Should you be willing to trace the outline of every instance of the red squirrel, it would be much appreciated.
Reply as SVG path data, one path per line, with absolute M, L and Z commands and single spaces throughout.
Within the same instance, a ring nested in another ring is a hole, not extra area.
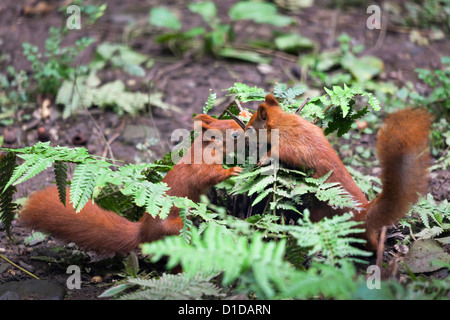
M 313 177 L 318 178 L 333 170 L 327 182 L 339 182 L 355 199 L 361 203 L 361 210 L 354 212 L 354 220 L 364 222 L 363 226 L 366 230 L 363 236 L 367 241 L 366 248 L 374 251 L 378 246 L 378 234 L 382 227 L 396 222 L 407 213 L 411 205 L 418 201 L 419 193 L 425 193 L 427 185 L 427 169 L 429 165 L 429 154 L 428 147 L 431 118 L 430 114 L 424 109 L 404 109 L 389 115 L 380 129 L 377 136 L 377 154 L 382 168 L 381 177 L 383 188 L 381 193 L 374 201 L 368 202 L 364 194 L 358 187 L 333 148 L 326 138 L 322 129 L 297 115 L 284 112 L 280 107 L 278 102 L 272 94 L 268 94 L 265 98 L 265 102 L 259 105 L 257 112 L 253 114 L 246 127 L 246 131 L 267 129 L 267 141 L 271 141 L 270 131 L 278 128 L 279 142 L 277 154 L 268 152 L 263 158 L 274 157 L 287 166 L 295 169 L 306 168 L 315 170 Z M 312 221 L 318 221 L 324 217 L 329 217 L 349 211 L 344 208 L 334 209 L 322 202 L 315 201 L 310 209 L 310 216 Z
M 90 200 L 79 213 L 75 212 L 69 198 L 69 192 L 67 192 L 66 207 L 60 202 L 56 185 L 31 194 L 19 216 L 19 222 L 25 226 L 48 233 L 56 238 L 66 242 L 74 242 L 82 248 L 106 254 L 118 253 L 127 254 L 136 248 L 140 243 L 155 241 L 165 236 L 178 234 L 183 225 L 182 220 L 179 215 L 179 208 L 173 207 L 166 219 L 154 218 L 146 212 L 138 222 L 132 222 L 120 216 L 113 212 L 102 209 Z M 239 167 L 224 169 L 221 164 L 214 163 L 210 164 L 205 163 L 206 157 L 200 165 L 193 162 L 194 152 L 187 152 L 166 175 L 163 180 L 171 189 L 166 193 L 171 196 L 186 197 L 195 202 L 199 201 L 200 196 L 206 189 L 240 173 L 243 169 Z M 202 135 L 196 138 L 191 146 L 193 148 L 195 141 L 200 141 L 202 150 L 215 144 L 215 151 L 222 151 L 225 141 L 217 139 L 203 142 L 203 133 L 208 129 L 216 129 L 229 138 L 230 133 L 234 139 L 243 131 L 234 120 L 218 120 L 206 115 L 198 115 L 193 120 L 202 121 Z

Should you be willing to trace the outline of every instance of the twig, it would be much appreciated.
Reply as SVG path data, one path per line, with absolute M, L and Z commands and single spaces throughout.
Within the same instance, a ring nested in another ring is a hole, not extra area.
M 238 100 L 234 100 L 234 101 L 240 112 L 244 110 L 239 101 Z
M 381 230 L 380 236 L 378 249 L 377 250 L 377 259 L 376 264 L 380 269 L 381 270 L 383 254 L 384 250 L 384 245 L 386 238 L 386 233 L 387 229 L 386 226 L 383 226 Z
M 240 111 L 243 111 L 243 109 L 239 101 L 238 100 L 234 100 L 228 104 L 226 108 L 222 111 L 218 117 L 218 119 L 220 119 L 226 114 L 224 113 L 228 113 L 237 124 L 245 131 L 245 126 L 246 126 L 244 122 L 233 114 L 228 110 L 231 106 L 236 105 Z
M 338 17 L 340 13 L 340 10 L 335 10 L 332 15 L 331 20 L 331 24 L 329 28 L 329 35 L 327 41 L 327 48 L 331 48 L 335 39 L 336 29 Z
M 36 279 L 39 280 L 39 278 L 30 272 L 19 266 L 11 261 L 7 258 L 1 254 L 0 253 L 0 258 L 4 259 L 4 260 L 20 270 L 31 276 Z
M 246 126 L 239 118 L 234 115 L 228 110 L 226 110 L 226 111 L 239 126 L 245 131 L 245 128 Z
M 92 115 L 88 110 L 88 109 L 83 100 L 83 96 L 81 94 L 77 85 L 78 72 L 75 72 L 74 85 L 73 91 L 74 90 L 76 90 L 80 98 L 80 102 L 81 102 L 84 109 L 96 128 L 99 136 L 103 141 L 110 154 L 111 159 L 113 164 L 115 164 L 115 161 L 113 153 L 109 143 L 108 142 L 105 136 L 102 132 L 102 130 Z M 81 60 L 80 63 L 77 67 L 77 71 L 79 69 L 79 65 L 83 62 Z M 74 91 L 72 94 L 73 95 Z
M 306 104 L 309 102 L 310 98 L 308 96 L 308 99 L 307 97 L 296 111 L 296 114 L 299 114 Z
M 120 126 L 121 128 L 121 132 L 118 132 L 113 135 L 107 142 L 107 146 L 106 144 L 103 152 L 102 157 L 105 158 L 107 153 L 110 148 L 108 148 L 123 132 L 125 125 L 125 120 L 123 120 Z
M 223 110 L 220 114 L 219 113 L 218 119 L 221 119 L 225 114 L 231 106 L 235 105 L 240 109 L 238 110 L 242 111 L 242 107 L 237 100 L 234 100 L 230 102 Z
M 157 136 L 161 149 L 164 152 L 166 149 L 166 145 L 164 145 L 162 140 L 161 139 L 160 132 L 156 125 L 151 108 L 151 90 L 153 86 L 153 83 L 158 80 L 156 78 L 152 81 L 151 79 L 148 83 L 148 89 L 147 94 L 148 98 L 149 112 L 150 119 Z
M 297 56 L 280 51 L 271 49 L 255 47 L 254 46 L 242 45 L 238 45 L 234 46 L 236 49 L 252 51 L 263 54 L 268 55 L 274 56 L 290 62 L 297 62 L 298 58 Z

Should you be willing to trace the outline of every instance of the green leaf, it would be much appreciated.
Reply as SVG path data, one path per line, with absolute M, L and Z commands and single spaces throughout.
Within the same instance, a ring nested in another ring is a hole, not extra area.
M 277 49 L 288 52 L 297 52 L 300 50 L 313 48 L 315 45 L 314 41 L 297 33 L 289 33 L 291 34 L 286 34 L 279 36 L 275 38 L 275 44 Z
M 109 298 L 117 296 L 129 289 L 136 286 L 136 284 L 132 283 L 125 283 L 110 288 L 105 291 L 100 295 L 99 294 L 99 298 Z
M 193 3 L 189 4 L 188 7 L 190 11 L 200 14 L 207 23 L 211 22 L 211 21 L 217 17 L 217 10 L 216 6 L 213 2 L 209 1 L 204 1 L 206 2 Z
M 239 100 L 243 102 L 256 101 L 264 101 L 266 94 L 265 90 L 256 86 L 252 87 L 242 83 L 234 83 L 234 85 L 226 90 L 231 94 L 235 95 L 237 100 Z
M 95 186 L 95 178 L 98 173 L 98 167 L 94 164 L 79 164 L 74 171 L 74 175 L 70 190 L 70 198 L 73 205 L 75 211 L 77 212 L 81 211 L 81 210 L 91 197 Z
M 203 110 L 202 108 L 204 114 L 207 114 L 213 107 L 217 97 L 216 93 L 213 93 L 211 89 L 210 88 L 210 92 L 207 100 L 205 106 L 203 106 Z
M 356 57 L 352 54 L 348 53 L 342 58 L 341 62 L 344 68 L 350 71 L 355 78 L 360 82 L 364 82 L 371 79 L 382 72 L 384 68 L 383 61 L 376 57 L 372 56 L 363 56 L 359 58 Z
M 36 244 L 41 242 L 47 238 L 47 236 L 45 233 L 39 232 L 33 232 L 32 234 L 24 239 L 24 243 L 28 246 L 32 246 Z
M 265 23 L 270 24 L 281 27 L 286 26 L 294 22 L 294 19 L 287 16 L 281 15 L 277 13 L 277 9 L 276 5 L 267 2 L 251 1 L 239 1 L 230 8 L 229 15 L 232 20 L 252 20 L 258 23 Z
M 145 71 L 140 65 L 147 61 L 151 61 L 147 55 L 137 52 L 128 46 L 127 45 L 105 42 L 99 45 L 96 50 L 98 56 L 91 65 L 93 69 L 102 69 L 105 65 L 106 61 L 109 61 L 113 66 L 121 68 L 126 72 L 132 75 L 141 76 L 145 76 Z
M 220 50 L 218 53 L 219 56 L 227 58 L 232 58 L 250 62 L 264 64 L 270 64 L 271 60 L 270 58 L 264 57 L 259 54 L 259 53 L 252 51 L 243 50 L 239 50 L 232 48 L 228 47 Z
M 176 17 L 174 13 L 168 9 L 164 7 L 155 7 L 157 8 L 152 8 L 150 12 L 150 21 L 149 19 L 150 24 L 154 25 L 155 26 L 167 28 L 174 30 L 180 30 L 181 28 L 181 24 L 180 20 Z
M 55 178 L 58 190 L 58 193 L 60 201 L 65 205 L 66 203 L 66 195 L 67 175 L 67 171 L 68 167 L 67 164 L 61 161 L 56 161 L 54 165 Z
M 212 276 L 207 276 L 200 274 L 190 277 L 186 273 L 170 274 L 164 273 L 161 277 L 153 279 L 128 279 L 127 288 L 123 284 L 108 290 L 99 297 L 107 297 L 118 296 L 122 300 L 194 300 L 204 299 L 204 297 L 223 297 L 224 295 L 218 287 L 211 282 Z M 122 295 L 125 290 L 130 288 L 130 286 L 138 286 L 140 290 Z

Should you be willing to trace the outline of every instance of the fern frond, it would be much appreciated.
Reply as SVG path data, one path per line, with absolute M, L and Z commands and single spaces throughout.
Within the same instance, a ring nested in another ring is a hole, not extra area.
M 191 233 L 190 229 L 192 228 L 193 224 L 193 222 L 189 219 L 188 218 L 188 209 L 186 208 L 181 208 L 179 212 L 179 214 L 183 222 L 183 227 L 180 231 L 180 237 L 182 237 L 185 241 L 186 243 L 190 243 L 191 239 Z
M 431 229 L 430 218 L 440 227 L 442 228 L 443 226 L 444 219 L 450 220 L 450 207 L 449 203 L 446 199 L 437 205 L 432 195 L 428 193 L 425 198 L 420 198 L 418 202 L 413 206 L 410 212 L 417 212 L 426 228 Z
M 81 164 L 76 167 L 74 171 L 74 174 L 70 190 L 70 198 L 74 208 L 78 213 L 92 196 L 94 190 L 96 177 L 98 168 L 95 164 L 89 163 L 87 164 Z
M 26 163 L 23 164 L 19 166 L 14 166 L 13 169 L 12 174 L 9 174 L 9 179 L 5 184 L 2 190 L 4 190 L 3 191 L 7 189 L 20 177 L 24 174 L 27 169 L 27 167 L 23 165 Z
M 442 227 L 434 226 L 431 228 L 426 228 L 422 230 L 414 235 L 417 239 L 430 239 L 434 238 L 438 236 L 445 231 L 444 230 Z
M 68 167 L 67 164 L 61 161 L 56 161 L 54 167 L 55 179 L 58 190 L 58 193 L 60 201 L 64 204 L 64 207 L 66 204 L 66 197 L 67 175 L 67 171 Z
M 252 195 L 257 192 L 259 192 L 263 190 L 267 187 L 271 186 L 275 180 L 275 177 L 271 175 L 267 176 L 262 176 L 261 179 L 260 179 L 252 184 L 252 186 L 248 192 L 248 195 Z
M 326 183 L 318 187 L 315 194 L 320 201 L 325 201 L 330 205 L 334 207 L 341 208 L 353 208 L 357 210 L 360 205 L 360 203 L 353 198 L 350 193 L 343 188 L 339 183 Z
M 201 236 L 196 228 L 192 228 L 192 239 L 190 245 L 186 244 L 181 237 L 167 237 L 162 240 L 142 245 L 142 253 L 153 255 L 152 261 L 157 261 L 164 256 L 169 256 L 168 269 L 181 263 L 183 270 L 191 277 L 199 272 L 205 274 L 210 274 L 222 271 L 224 272 L 223 284 L 229 284 L 243 274 L 249 272 L 258 277 L 258 285 L 268 296 L 272 295 L 267 287 L 269 282 L 273 280 L 275 276 L 272 272 L 281 268 L 290 268 L 288 264 L 283 260 L 285 241 L 281 239 L 278 243 L 272 242 L 267 243 L 263 241 L 263 234 L 255 232 L 250 240 L 245 236 L 240 236 L 226 232 L 215 226 L 209 225 Z
M 329 219 L 325 218 L 318 222 L 312 223 L 309 218 L 309 214 L 304 214 L 303 218 L 299 219 L 298 225 L 292 226 L 279 226 L 280 230 L 286 231 L 296 239 L 299 246 L 303 247 L 310 248 L 308 255 L 313 256 L 320 253 L 321 257 L 317 256 L 314 258 L 318 261 L 334 265 L 345 259 L 349 261 L 354 261 L 363 262 L 358 257 L 370 256 L 372 254 L 355 247 L 354 244 L 363 243 L 364 240 L 350 236 L 364 231 L 364 229 L 356 228 L 360 223 L 351 220 L 353 214 L 347 213 L 340 216 L 336 216 Z
M 276 98 L 281 99 L 283 106 L 288 107 L 288 106 L 293 107 L 298 107 L 299 103 L 296 99 L 299 96 L 305 92 L 306 88 L 302 86 L 298 86 L 290 88 L 287 88 L 287 85 L 282 83 L 276 83 L 274 87 L 274 94 Z
M 159 279 L 128 279 L 129 283 L 140 287 L 140 290 L 120 297 L 121 300 L 182 300 L 193 299 L 197 300 L 206 297 L 214 297 L 219 298 L 224 296 L 219 288 L 211 282 L 212 276 L 206 276 L 198 274 L 192 277 L 187 277 L 185 273 L 175 274 L 168 274 L 164 273 Z
M 213 93 L 211 89 L 210 90 L 209 95 L 207 100 L 205 106 L 203 106 L 203 113 L 206 114 L 212 109 L 216 101 L 217 97 L 216 93 Z
M 233 87 L 226 89 L 230 94 L 234 94 L 236 99 L 243 102 L 256 101 L 264 101 L 266 94 L 265 90 L 256 86 L 252 87 L 249 86 L 241 83 L 234 83 Z
M 351 175 L 357 185 L 361 190 L 365 194 L 369 196 L 369 200 L 373 200 L 381 191 L 381 182 L 380 178 L 368 175 L 365 175 L 361 172 L 355 169 L 350 166 L 345 166 Z
M 134 184 L 134 188 L 133 192 L 135 199 L 137 205 L 144 207 L 148 213 L 154 217 L 158 215 L 163 219 L 167 217 L 173 204 L 170 198 L 166 193 L 170 188 L 164 183 L 159 183 L 155 184 L 145 181 Z M 135 187 L 139 186 L 139 188 Z
M 257 197 L 256 197 L 252 203 L 252 206 L 254 206 L 271 194 L 273 191 L 274 193 L 274 188 L 267 188 L 259 193 Z
M 52 166 L 54 158 L 44 159 L 40 159 L 35 161 L 34 160 L 32 165 L 30 165 L 20 178 L 16 182 L 15 180 L 14 185 L 17 185 L 36 176 L 38 174 L 50 167 Z
M 13 201 L 13 196 L 17 189 L 13 186 L 7 184 L 11 181 L 11 177 L 13 173 L 16 166 L 16 157 L 14 153 L 10 152 L 4 156 L 0 158 L 0 189 L 3 191 L 0 195 L 0 221 L 3 225 L 6 231 L 7 235 L 11 238 L 10 228 L 14 217 L 17 206 Z
M 278 294 L 276 298 L 281 299 L 307 299 L 321 295 L 325 298 L 342 299 L 354 299 L 359 287 L 365 283 L 361 277 L 356 278 L 356 270 L 354 266 L 347 261 L 343 261 L 339 267 L 322 264 L 314 263 L 311 268 L 303 272 L 298 271 L 290 273 L 287 277 L 286 285 L 282 291 Z
M 279 210 L 287 211 L 291 211 L 301 214 L 301 212 L 297 209 L 297 205 L 292 201 L 274 201 L 276 202 L 272 202 L 270 206 L 270 210 L 278 209 Z

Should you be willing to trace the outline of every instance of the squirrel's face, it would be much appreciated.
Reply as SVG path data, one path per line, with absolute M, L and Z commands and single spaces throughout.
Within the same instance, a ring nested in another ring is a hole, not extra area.
M 265 130 L 268 138 L 270 139 L 270 131 L 274 128 L 275 124 L 274 120 L 276 119 L 276 113 L 281 111 L 278 102 L 273 95 L 267 95 L 264 103 L 260 104 L 256 113 L 253 114 L 246 127 L 246 132 L 248 136 L 256 135 L 259 141 L 259 135 L 261 134 L 261 130 Z
M 239 146 L 239 142 L 245 143 L 244 130 L 233 120 L 222 120 L 216 119 L 204 114 L 202 114 L 195 117 L 193 121 L 202 121 L 202 127 L 203 141 L 210 141 L 214 140 L 214 146 L 222 150 L 226 153 L 234 152 Z

